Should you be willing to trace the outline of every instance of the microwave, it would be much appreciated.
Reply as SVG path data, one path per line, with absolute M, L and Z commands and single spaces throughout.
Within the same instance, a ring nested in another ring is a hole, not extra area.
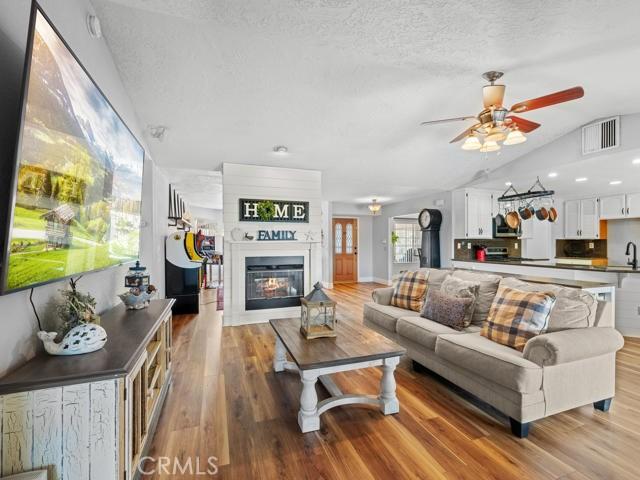
M 512 228 L 507 225 L 498 226 L 494 217 L 492 221 L 493 225 L 493 238 L 518 238 L 522 235 L 521 224 L 516 228 Z

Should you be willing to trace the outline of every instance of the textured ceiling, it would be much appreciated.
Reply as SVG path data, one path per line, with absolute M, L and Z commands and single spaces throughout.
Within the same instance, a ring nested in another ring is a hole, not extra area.
M 462 185 L 481 169 L 493 169 L 600 116 L 640 111 L 637 83 L 640 52 L 640 2 L 633 0 L 515 1 L 317 0 L 94 0 L 107 40 L 142 124 L 168 126 L 163 142 L 149 141 L 154 158 L 160 165 L 213 170 L 225 161 L 323 170 L 323 188 L 326 199 L 349 202 L 375 196 L 396 200 Z M 419 121 L 478 113 L 481 107 L 482 72 L 492 69 L 504 70 L 508 104 L 577 85 L 584 86 L 586 94 L 582 100 L 523 115 L 544 125 L 523 145 L 504 148 L 499 156 L 465 152 L 447 142 L 465 127 L 460 123 L 420 128 Z M 291 154 L 282 158 L 269 152 L 275 144 L 288 145 Z

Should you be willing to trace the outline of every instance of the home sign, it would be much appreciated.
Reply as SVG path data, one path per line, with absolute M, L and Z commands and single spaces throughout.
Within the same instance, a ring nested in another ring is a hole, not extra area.
M 255 199 L 239 199 L 239 220 L 245 222 L 275 222 L 298 223 L 309 223 L 309 202 L 297 201 L 263 200 Z
M 297 240 L 295 236 L 296 231 L 280 230 L 258 230 L 257 241 L 270 241 L 285 240 L 292 241 Z

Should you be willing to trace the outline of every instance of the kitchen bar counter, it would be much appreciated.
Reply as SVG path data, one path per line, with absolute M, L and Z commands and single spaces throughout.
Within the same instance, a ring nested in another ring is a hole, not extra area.
M 452 262 L 458 262 L 503 265 L 530 267 L 551 268 L 573 270 L 581 270 L 593 272 L 612 273 L 623 273 L 640 274 L 640 269 L 634 270 L 629 266 L 592 266 L 567 264 L 559 263 L 553 259 L 539 260 L 522 260 L 518 259 L 510 260 L 491 260 L 481 261 L 473 259 L 453 259 Z

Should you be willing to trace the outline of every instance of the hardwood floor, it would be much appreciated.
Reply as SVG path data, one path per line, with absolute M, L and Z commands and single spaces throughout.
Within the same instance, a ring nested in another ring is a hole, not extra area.
M 218 473 L 210 478 L 251 479 L 386 479 L 414 478 L 439 479 L 636 479 L 640 468 L 640 339 L 627 338 L 625 348 L 618 354 L 617 391 L 610 413 L 597 412 L 590 405 L 535 422 L 526 441 L 511 436 L 507 418 L 496 418 L 434 377 L 412 371 L 405 358 L 396 372 L 400 414 L 384 417 L 376 408 L 364 406 L 341 406 L 322 415 L 320 431 L 301 435 L 297 422 L 301 386 L 297 374 L 272 372 L 273 332 L 268 324 L 225 328 L 213 302 L 203 306 L 199 315 L 182 315 L 174 317 L 174 379 L 148 456 L 172 458 L 167 470 L 191 462 L 193 474 L 159 475 L 160 461 L 148 461 L 145 468 L 157 472 L 143 478 L 205 478 L 209 475 L 194 475 L 197 456 L 202 470 L 207 468 L 207 457 L 217 456 Z M 328 293 L 338 302 L 338 314 L 362 319 L 362 304 L 369 300 L 374 284 L 343 284 Z M 343 391 L 376 394 L 381 374 L 377 368 L 342 373 L 333 377 Z M 318 398 L 326 398 L 327 392 L 318 384 Z

